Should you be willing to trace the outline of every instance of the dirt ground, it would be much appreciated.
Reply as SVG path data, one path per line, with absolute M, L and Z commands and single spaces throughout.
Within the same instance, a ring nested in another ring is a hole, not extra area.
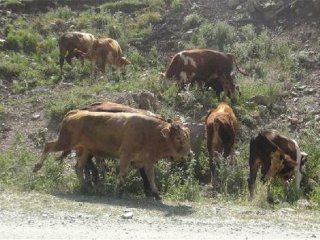
M 300 239 L 315 239 L 320 238 L 320 212 L 298 209 L 284 206 L 278 209 L 262 209 L 249 206 L 233 205 L 227 202 L 223 203 L 216 199 L 206 203 L 172 202 L 165 201 L 161 203 L 148 199 L 135 199 L 129 198 L 119 199 L 115 198 L 72 195 L 49 195 L 37 193 L 2 191 L 0 195 L 0 239 L 141 239 Z

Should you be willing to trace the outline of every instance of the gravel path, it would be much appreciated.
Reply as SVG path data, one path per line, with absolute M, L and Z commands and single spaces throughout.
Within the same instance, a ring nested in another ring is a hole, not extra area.
M 66 195 L 59 195 L 55 196 L 36 193 L 5 192 L 0 192 L 0 239 L 222 239 L 315 239 L 320 238 L 320 213 L 315 211 L 287 208 L 269 210 L 252 207 L 236 205 L 229 203 L 209 202 L 203 203 L 176 203 L 165 201 L 161 203 L 150 200 L 129 198 L 120 200 L 115 198 Z

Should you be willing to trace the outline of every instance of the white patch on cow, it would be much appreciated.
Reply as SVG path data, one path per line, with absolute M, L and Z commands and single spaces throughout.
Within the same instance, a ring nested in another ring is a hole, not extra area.
M 296 185 L 297 190 L 301 189 L 300 188 L 300 184 L 302 179 L 302 175 L 300 171 L 301 162 L 302 156 L 300 149 L 296 141 L 295 140 L 291 140 L 294 142 L 296 150 L 296 165 L 294 171 L 295 171 Z
M 180 53 L 180 56 L 184 63 L 184 65 L 189 65 L 189 61 L 190 63 L 193 67 L 197 68 L 197 65 L 194 59 L 191 57 L 183 55 L 183 53 Z

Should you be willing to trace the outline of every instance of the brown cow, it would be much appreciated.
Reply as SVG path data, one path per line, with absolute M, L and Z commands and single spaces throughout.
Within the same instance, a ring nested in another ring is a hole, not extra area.
M 164 75 L 165 79 L 175 79 L 180 90 L 187 84 L 192 83 L 195 81 L 200 82 L 204 82 L 206 87 L 212 87 L 212 89 L 215 89 L 215 81 L 220 82 L 226 96 L 228 96 L 232 101 L 236 101 L 235 90 L 235 86 L 234 81 L 232 75 L 233 67 L 233 63 L 235 63 L 236 67 L 241 74 L 247 75 L 239 69 L 236 63 L 234 55 L 213 50 L 207 49 L 192 49 L 190 50 L 185 50 L 176 54 L 172 59 Z
M 91 60 L 92 70 L 95 74 L 97 67 L 105 74 L 105 69 L 107 64 L 113 66 L 117 69 L 118 75 L 119 75 L 121 70 L 127 65 L 131 62 L 124 57 L 122 57 L 122 51 L 117 41 L 113 39 L 109 38 L 104 38 L 102 39 L 96 39 L 93 43 L 92 47 L 88 53 L 84 53 L 81 49 L 75 49 L 74 52 L 75 55 L 81 57 L 83 62 L 83 58 L 87 58 Z
M 268 200 L 272 200 L 270 193 L 270 187 L 271 181 L 274 176 L 278 176 L 285 181 L 285 186 L 288 187 L 288 182 L 294 175 L 296 180 L 296 188 L 299 190 L 302 177 L 301 169 L 307 158 L 307 154 L 301 151 L 296 141 L 288 138 L 274 131 L 269 131 L 265 130 L 260 132 L 255 136 L 251 138 L 250 145 L 250 155 L 249 162 L 250 172 L 248 180 L 248 184 L 251 200 L 254 196 L 254 188 L 258 170 L 261 166 L 262 181 L 268 183 Z
M 88 52 L 88 51 L 92 46 L 93 42 L 95 38 L 92 34 L 79 32 L 66 32 L 60 36 L 58 41 L 60 53 L 60 64 L 61 72 L 64 64 L 64 61 L 65 57 L 67 61 L 71 66 L 71 60 L 74 56 L 78 57 L 78 56 L 74 54 L 74 50 L 77 49 L 84 53 Z M 82 63 L 83 65 L 83 61 L 82 59 Z
M 162 119 L 161 116 L 155 114 L 149 111 L 133 108 L 129 106 L 117 103 L 111 102 L 96 102 L 87 107 L 86 107 L 81 110 L 87 110 L 93 112 L 115 112 L 113 113 L 119 112 L 140 113 L 145 115 Z M 85 167 L 85 176 L 88 183 L 92 181 L 97 186 L 99 179 L 99 172 L 97 167 L 92 160 L 93 156 L 91 153 L 88 157 L 86 166 Z M 151 196 L 151 192 L 150 185 L 146 176 L 144 169 L 140 167 L 139 171 L 141 176 L 143 180 L 144 187 L 144 191 L 146 196 Z M 99 165 L 99 169 L 102 169 L 102 176 L 104 176 L 104 172 L 105 166 L 103 158 L 95 157 L 97 165 Z M 71 152 L 69 151 L 65 151 L 56 159 L 61 161 Z
M 207 134 L 207 147 L 209 154 L 209 163 L 211 172 L 211 176 L 212 184 L 214 184 L 214 174 L 218 158 L 218 154 L 222 154 L 225 158 L 229 156 L 235 141 L 235 138 L 237 126 L 237 120 L 235 115 L 232 109 L 228 104 L 224 103 L 220 103 L 217 108 L 209 110 L 205 122 Z
M 128 168 L 131 164 L 136 167 L 140 168 L 144 168 L 152 190 L 152 194 L 156 199 L 160 199 L 157 188 L 154 181 L 154 164 L 160 159 L 166 157 L 171 157 L 177 160 L 181 160 L 186 156 L 191 153 L 190 144 L 190 133 L 188 129 L 175 122 L 168 122 L 152 117 L 136 113 L 121 113 L 91 112 L 84 110 L 76 110 L 68 113 L 65 117 L 62 122 L 58 140 L 46 143 L 41 160 L 35 164 L 34 172 L 38 171 L 42 166 L 49 152 L 76 150 L 79 154 L 76 167 L 76 173 L 84 186 L 83 170 L 87 160 L 88 155 L 92 152 L 95 156 L 106 157 L 113 157 L 120 158 L 119 191 L 123 187 Z

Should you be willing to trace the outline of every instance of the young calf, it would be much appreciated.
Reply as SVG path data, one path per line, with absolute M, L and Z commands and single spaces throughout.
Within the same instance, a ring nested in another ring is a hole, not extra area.
M 228 104 L 224 103 L 220 103 L 217 108 L 209 110 L 205 121 L 207 136 L 207 147 L 209 154 L 209 160 L 211 175 L 212 184 L 214 184 L 214 174 L 216 166 L 218 163 L 218 155 L 222 154 L 224 158 L 228 157 L 230 154 L 235 141 L 236 132 L 237 126 L 237 120 L 235 115 L 232 109 Z
M 268 200 L 272 199 L 270 192 L 271 181 L 274 176 L 278 176 L 285 182 L 286 187 L 289 181 L 294 175 L 296 180 L 296 188 L 299 190 L 302 177 L 301 169 L 307 158 L 307 154 L 301 151 L 296 141 L 288 138 L 285 136 L 281 135 L 275 131 L 270 131 L 266 130 L 260 132 L 255 136 L 251 138 L 250 145 L 250 155 L 249 162 L 250 172 L 248 180 L 248 186 L 251 200 L 254 196 L 255 182 L 259 168 L 261 167 L 261 178 L 263 182 L 267 182 L 268 186 Z
M 121 194 L 125 181 L 125 177 L 130 165 L 139 168 L 144 168 L 153 196 L 157 199 L 161 199 L 154 181 L 154 166 L 156 162 L 162 158 L 171 157 L 177 160 L 181 160 L 185 157 L 191 154 L 190 141 L 190 131 L 178 123 L 164 121 L 160 119 L 136 113 L 119 113 L 97 112 L 91 112 L 84 110 L 76 110 L 68 113 L 62 121 L 58 140 L 46 143 L 41 159 L 34 167 L 34 172 L 38 171 L 42 166 L 49 152 L 66 151 L 75 150 L 79 153 L 76 168 L 76 172 L 83 186 L 85 183 L 83 173 L 84 167 L 87 161 L 89 154 L 102 157 L 111 157 L 120 159 L 120 170 L 118 186 Z
M 60 53 L 60 68 L 62 72 L 62 69 L 64 64 L 64 60 L 65 58 L 70 65 L 71 65 L 71 60 L 74 56 L 77 57 L 79 56 L 75 55 L 74 50 L 77 49 L 83 53 L 87 53 L 92 46 L 93 42 L 95 38 L 92 34 L 79 32 L 66 32 L 59 37 L 58 41 Z

